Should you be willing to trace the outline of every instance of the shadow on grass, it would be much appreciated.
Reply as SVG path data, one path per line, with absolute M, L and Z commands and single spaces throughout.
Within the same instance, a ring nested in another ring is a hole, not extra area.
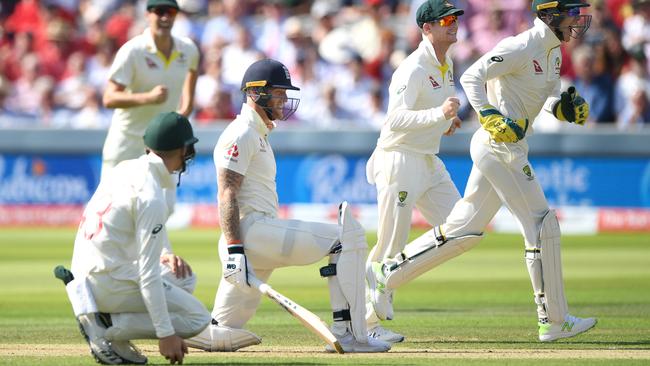
M 476 345 L 480 344 L 505 346 L 510 345 L 521 345 L 525 344 L 534 345 L 535 348 L 546 349 L 551 348 L 555 345 L 597 345 L 605 347 L 626 346 L 646 346 L 649 348 L 637 348 L 640 350 L 645 350 L 650 349 L 650 340 L 626 341 L 589 341 L 567 340 L 561 340 L 557 342 L 551 342 L 545 343 L 533 341 L 518 341 L 514 340 L 510 341 L 498 340 L 500 341 L 468 340 L 436 340 L 432 339 L 427 341 L 410 341 L 407 343 L 416 344 L 465 344 Z M 635 348 L 626 348 L 626 350 Z

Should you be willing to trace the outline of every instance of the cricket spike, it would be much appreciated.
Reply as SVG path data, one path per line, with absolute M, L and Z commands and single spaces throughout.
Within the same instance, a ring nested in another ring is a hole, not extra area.
M 54 268 L 54 276 L 59 279 L 63 281 L 64 285 L 66 285 L 74 279 L 74 277 L 71 271 L 67 269 L 62 265 L 59 265 Z

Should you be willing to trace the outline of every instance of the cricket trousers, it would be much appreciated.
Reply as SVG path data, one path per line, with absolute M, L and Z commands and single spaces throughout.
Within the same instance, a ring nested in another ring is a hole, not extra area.
M 273 218 L 257 212 L 253 212 L 244 217 L 240 222 L 240 227 L 249 269 L 253 269 L 255 276 L 262 281 L 266 282 L 274 269 L 288 266 L 313 264 L 329 254 L 333 247 L 339 240 L 339 225 Z M 261 295 L 256 289 L 248 287 L 243 289 L 232 284 L 222 277 L 216 294 L 212 316 L 219 324 L 235 328 L 242 328 L 255 313 L 259 304 Z M 222 261 L 228 257 L 226 240 L 222 234 L 219 243 L 219 255 Z
M 108 273 L 90 273 L 88 279 L 99 310 L 111 314 L 112 326 L 106 331 L 106 339 L 111 340 L 157 339 L 155 329 L 142 297 L 138 284 L 133 281 L 113 279 Z M 170 318 L 177 335 L 183 338 L 189 338 L 197 334 L 205 328 L 210 322 L 210 314 L 203 304 L 191 294 L 196 282 L 195 274 L 180 280 L 173 275 L 167 266 L 161 265 L 166 302 Z

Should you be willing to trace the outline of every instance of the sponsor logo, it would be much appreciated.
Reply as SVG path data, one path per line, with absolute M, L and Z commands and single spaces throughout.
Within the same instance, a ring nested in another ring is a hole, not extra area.
M 399 191 L 398 193 L 398 197 L 399 201 L 397 205 L 401 207 L 404 207 L 406 204 L 404 202 L 406 199 L 408 195 L 408 192 L 406 191 Z
M 543 70 L 538 61 L 537 60 L 533 60 L 533 62 L 534 70 L 535 74 L 543 74 Z
M 433 88 L 436 89 L 440 88 L 441 87 L 437 81 L 431 76 L 429 76 L 429 81 L 430 81 Z
M 534 180 L 534 175 L 533 177 L 532 171 L 529 165 L 525 165 L 527 166 L 524 166 L 522 170 L 523 170 L 524 174 L 529 178 L 526 178 L 530 181 Z
M 405 85 L 401 86 L 397 91 L 398 96 L 400 94 L 405 90 L 407 86 Z
M 239 156 L 238 147 L 236 143 L 233 143 L 226 151 L 225 155 L 224 157 L 229 160 L 231 160 L 237 162 L 237 159 L 235 159 Z
M 490 58 L 490 61 L 493 62 L 499 62 L 499 63 L 504 61 L 503 57 L 499 56 L 494 56 Z
M 574 325 L 574 323 L 572 322 L 565 321 L 562 327 L 562 331 L 572 332 L 571 331 Z
M 149 69 L 157 69 L 158 67 L 158 66 L 155 61 L 154 61 L 148 57 L 145 57 L 145 61 Z
M 152 231 L 152 234 L 155 235 L 157 234 L 162 230 L 163 226 L 162 224 L 157 224 L 159 225 L 156 225 Z

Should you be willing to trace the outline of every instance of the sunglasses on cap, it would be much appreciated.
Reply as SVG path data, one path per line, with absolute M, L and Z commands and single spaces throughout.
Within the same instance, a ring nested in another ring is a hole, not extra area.
M 157 7 L 150 8 L 149 11 L 154 13 L 159 16 L 162 16 L 167 15 L 171 17 L 173 17 L 177 15 L 178 11 L 178 9 L 172 7 L 164 6 L 161 6 Z
M 448 27 L 452 25 L 453 23 L 457 22 L 458 17 L 455 15 L 448 15 L 436 20 L 442 28 L 443 27 Z

